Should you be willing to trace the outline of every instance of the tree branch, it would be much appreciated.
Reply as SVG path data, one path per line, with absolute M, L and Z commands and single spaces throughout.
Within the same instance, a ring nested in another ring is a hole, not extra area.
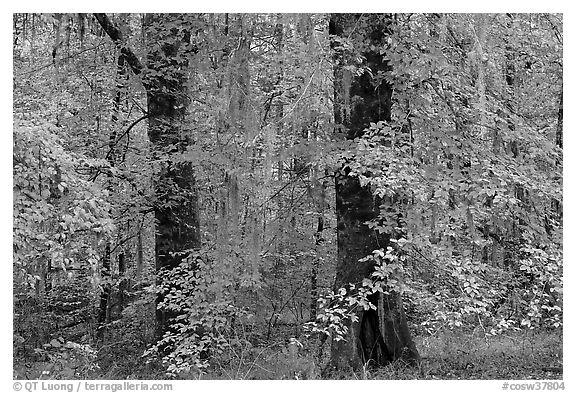
M 81 54 L 89 51 L 94 50 L 102 46 L 105 43 L 100 43 L 92 47 L 81 50 L 78 52 L 71 55 L 61 58 L 61 60 L 66 60 L 71 59 Z M 16 75 L 18 77 L 24 76 L 30 74 L 40 71 L 53 65 L 53 64 L 54 63 L 50 62 L 44 65 L 32 70 L 26 71 Z
M 145 114 L 145 115 L 141 117 L 136 120 L 118 137 L 115 140 L 112 144 L 111 148 L 106 155 L 105 159 L 109 159 L 112 152 L 112 149 L 119 143 L 121 139 L 131 131 L 134 126 L 135 126 L 141 121 L 147 118 L 149 118 L 149 114 Z
M 93 14 L 100 24 L 103 29 L 106 33 L 112 40 L 120 50 L 123 55 L 130 66 L 133 72 L 137 75 L 141 73 L 143 69 L 141 62 L 138 58 L 130 48 L 126 46 L 121 30 L 111 21 L 105 13 L 95 13 Z

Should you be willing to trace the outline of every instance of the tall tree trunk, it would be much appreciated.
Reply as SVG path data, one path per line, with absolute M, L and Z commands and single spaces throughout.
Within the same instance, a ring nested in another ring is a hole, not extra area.
M 472 67 L 476 69 L 476 78 L 475 83 L 476 91 L 475 108 L 478 114 L 476 127 L 481 135 L 487 134 L 488 130 L 486 83 L 486 70 L 487 58 L 489 51 L 487 37 L 487 29 L 490 16 L 486 14 L 477 14 L 473 16 L 471 23 L 473 30 L 473 36 L 474 43 L 473 48 L 474 54 Z M 497 151 L 499 135 L 493 134 L 493 148 Z
M 108 321 L 109 311 L 109 301 L 111 289 L 111 285 L 109 281 L 111 278 L 111 252 L 110 243 L 106 243 L 105 250 L 102 262 L 103 262 L 101 273 L 102 281 L 99 308 L 98 317 L 99 331 L 99 335 L 103 333 L 103 329 L 104 324 Z
M 188 93 L 188 57 L 198 49 L 191 42 L 190 16 L 174 14 L 150 14 L 144 16 L 144 27 L 148 51 L 146 68 L 144 68 L 136 55 L 126 44 L 121 31 L 105 14 L 94 14 L 103 29 L 117 46 L 123 55 L 125 61 L 136 75 L 141 75 L 147 94 L 149 125 L 148 134 L 151 144 L 152 158 L 157 164 L 158 169 L 153 178 L 154 190 L 156 197 L 154 206 L 156 227 L 156 270 L 164 268 L 170 269 L 181 263 L 191 250 L 200 248 L 201 242 L 200 231 L 198 197 L 193 167 L 189 161 L 178 159 L 177 155 L 185 151 L 189 142 L 183 128 L 183 123 L 189 102 Z M 176 315 L 157 309 L 157 335 L 161 336 Z M 162 302 L 162 296 L 158 296 L 158 302 Z
M 176 155 L 185 151 L 189 141 L 183 129 L 183 123 L 189 102 L 188 93 L 188 56 L 195 50 L 190 43 L 190 31 L 186 27 L 186 16 L 171 14 L 150 14 L 145 17 L 145 30 L 148 50 L 147 61 L 147 72 L 143 81 L 146 87 L 149 119 L 149 138 L 152 145 L 152 157 L 158 164 L 159 170 L 154 174 L 156 235 L 156 269 L 170 269 L 180 264 L 192 249 L 197 249 L 201 246 L 198 198 L 192 162 L 174 159 Z M 176 315 L 171 312 L 157 310 L 157 335 L 161 336 Z M 172 27 L 177 19 L 181 28 Z
M 563 93 L 561 90 L 560 95 L 559 106 L 557 120 L 557 124 L 555 138 L 555 143 L 557 147 L 561 150 L 563 150 Z M 562 205 L 562 201 L 558 199 L 552 197 L 551 204 L 551 216 L 560 224 L 562 223 L 563 211 Z M 557 160 L 556 165 L 561 166 L 563 161 L 562 156 Z M 551 228 L 547 229 L 549 235 L 551 235 Z
M 116 148 L 120 114 L 121 108 L 120 104 L 124 90 L 124 86 L 126 75 L 126 70 L 124 62 L 124 54 L 118 50 L 116 77 L 116 90 L 112 104 L 111 127 L 108 144 L 109 150 L 106 157 L 110 167 L 115 167 L 117 159 Z M 110 315 L 109 311 L 110 305 L 110 300 L 113 290 L 112 291 L 111 275 L 112 265 L 111 240 L 106 243 L 103 259 L 101 275 L 103 280 L 101 288 L 99 311 L 99 318 L 98 318 L 100 333 L 104 332 L 104 326 L 109 320 Z M 114 193 L 112 175 L 108 175 L 107 190 Z
M 390 121 L 392 88 L 385 80 L 376 78 L 379 73 L 388 71 L 389 67 L 378 50 L 385 45 L 391 17 L 382 15 L 361 16 L 345 14 L 334 14 L 330 18 L 329 33 L 341 39 L 356 36 L 363 40 L 362 47 L 371 48 L 362 53 L 371 72 L 365 72 L 360 76 L 352 76 L 335 48 L 334 84 L 334 101 L 335 123 L 345 127 L 348 140 L 360 137 L 371 122 Z M 333 368 L 341 370 L 352 369 L 357 370 L 367 363 L 374 366 L 382 366 L 401 358 L 412 364 L 419 362 L 419 356 L 410 334 L 404 313 L 401 297 L 397 292 L 389 295 L 374 295 L 369 300 L 376 306 L 376 310 L 358 311 L 358 322 L 348 322 L 348 334 L 345 340 L 332 342 L 331 363 Z M 370 276 L 374 267 L 367 263 L 360 263 L 360 259 L 372 254 L 373 249 L 387 248 L 391 234 L 381 234 L 369 228 L 365 223 L 379 216 L 379 202 L 368 187 L 362 187 L 357 177 L 349 176 L 350 171 L 345 164 L 336 175 L 336 203 L 338 255 L 334 288 L 344 287 L 351 283 L 358 283 Z M 354 29 L 361 22 L 364 29 Z
M 517 50 L 512 46 L 512 41 L 515 18 L 513 14 L 507 14 L 507 33 L 505 36 L 505 75 L 504 75 L 506 90 L 505 106 L 507 111 L 507 126 L 510 136 L 506 152 L 512 155 L 514 159 L 521 159 L 522 145 L 522 141 L 517 139 L 514 135 L 517 128 L 512 116 L 518 112 L 517 103 L 518 99 L 517 94 L 519 83 L 517 76 L 517 64 L 518 60 L 516 56 Z M 522 235 L 526 228 L 526 213 L 530 208 L 530 196 L 527 189 L 520 183 L 515 183 L 512 190 L 512 194 L 519 202 L 515 210 L 515 218 L 512 224 L 510 245 L 505 252 L 505 265 L 512 263 L 514 259 L 514 254 L 518 252 L 517 245 L 522 243 Z
M 312 193 L 315 200 L 317 217 L 315 236 L 315 250 L 316 254 L 312 262 L 310 280 L 310 320 L 312 321 L 316 320 L 317 316 L 318 288 L 318 278 L 321 261 L 321 257 L 325 240 L 324 235 L 325 223 L 324 208 L 325 210 L 326 187 L 324 181 L 320 181 L 318 178 L 318 166 L 316 165 L 312 168 L 311 173 Z

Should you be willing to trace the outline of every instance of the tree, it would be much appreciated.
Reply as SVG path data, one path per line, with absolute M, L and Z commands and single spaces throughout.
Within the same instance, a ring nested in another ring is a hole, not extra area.
M 392 21 L 390 16 L 332 15 L 330 19 L 330 34 L 334 36 L 333 48 L 338 55 L 335 59 L 334 71 L 335 87 L 334 105 L 335 121 L 337 125 L 342 125 L 347 139 L 352 141 L 362 136 L 371 123 L 387 122 L 391 121 L 392 87 L 385 78 L 389 68 L 381 53 L 384 49 Z M 359 284 L 373 272 L 374 265 L 361 261 L 375 250 L 382 249 L 386 250 L 394 233 L 381 233 L 368 224 L 379 219 L 381 209 L 391 202 L 375 196 L 369 187 L 361 185 L 359 177 L 350 175 L 351 171 L 346 162 L 336 175 L 336 211 L 338 222 L 338 255 L 336 271 L 335 289 L 343 288 L 350 284 Z M 392 290 L 388 295 L 380 292 L 370 295 L 369 300 L 373 308 L 358 311 L 357 318 L 349 322 L 347 340 L 335 341 L 332 347 L 332 364 L 339 369 L 350 367 L 356 370 L 371 362 L 376 366 L 382 366 L 401 358 L 413 364 L 420 360 L 408 329 L 401 298 L 398 292 Z M 350 68 L 342 54 L 348 36 L 352 36 L 362 42 L 360 55 L 364 57 L 354 70 Z
M 180 263 L 192 249 L 197 249 L 201 246 L 198 201 L 198 197 L 192 165 L 189 161 L 178 159 L 177 155 L 183 153 L 190 142 L 183 128 L 183 122 L 190 101 L 187 94 L 187 87 L 189 83 L 187 79 L 188 58 L 197 50 L 192 40 L 194 18 L 186 18 L 182 15 L 157 15 L 151 14 L 146 16 L 144 28 L 146 32 L 148 45 L 147 65 L 148 73 L 144 79 L 147 94 L 149 121 L 149 136 L 153 147 L 152 152 L 153 160 L 159 161 L 159 173 L 155 174 L 154 185 L 156 200 L 154 205 L 157 229 L 156 242 L 156 257 L 157 269 L 172 268 Z M 167 326 L 167 320 L 170 316 L 159 310 L 158 317 L 163 331 Z
M 195 185 L 194 172 L 190 162 L 178 158 L 186 149 L 189 143 L 182 124 L 189 102 L 187 91 L 188 57 L 197 50 L 195 44 L 191 40 L 194 18 L 187 19 L 181 15 L 146 15 L 144 28 L 148 45 L 147 66 L 143 67 L 131 49 L 124 45 L 122 33 L 105 14 L 95 14 L 96 17 L 106 32 L 121 50 L 132 70 L 137 75 L 142 73 L 142 79 L 147 95 L 149 127 L 148 135 L 152 146 L 152 158 L 157 164 L 157 170 L 153 177 L 155 197 L 154 206 L 156 226 L 156 266 L 157 270 L 176 267 L 189 254 L 190 250 L 199 248 L 201 243 L 197 193 Z M 157 315 L 159 336 L 167 327 L 167 320 L 175 316 L 158 309 Z
M 309 14 L 14 14 L 14 352 L 18 375 L 95 378 L 103 375 L 192 378 L 318 378 L 323 370 L 338 377 L 418 376 L 443 363 L 460 368 L 449 354 L 459 336 L 479 343 L 534 332 L 559 341 L 562 324 L 562 152 L 563 144 L 562 19 L 553 14 L 398 14 L 391 15 Z M 555 367 L 562 364 L 558 346 L 545 349 Z M 503 377 L 529 375 L 503 366 L 496 374 Z M 440 355 L 431 344 L 437 337 L 450 347 Z M 459 369 L 464 377 L 479 377 L 481 369 Z M 421 340 L 422 360 L 411 335 Z

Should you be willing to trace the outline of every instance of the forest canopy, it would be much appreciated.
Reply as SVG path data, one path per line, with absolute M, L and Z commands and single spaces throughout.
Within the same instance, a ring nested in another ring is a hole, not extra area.
M 563 16 L 554 14 L 70 14 L 13 14 L 13 317 L 14 373 L 16 378 L 96 379 L 209 378 L 247 379 L 386 378 L 561 378 L 563 311 Z M 538 354 L 510 353 L 507 366 L 458 354 L 497 350 L 528 336 Z

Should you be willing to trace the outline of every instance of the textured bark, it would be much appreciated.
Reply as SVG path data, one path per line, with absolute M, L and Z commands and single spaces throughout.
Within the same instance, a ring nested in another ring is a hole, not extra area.
M 348 140 L 360 137 L 371 122 L 390 121 L 392 87 L 383 80 L 377 78 L 378 73 L 388 71 L 388 66 L 379 52 L 385 41 L 390 17 L 378 15 L 361 16 L 344 14 L 336 14 L 330 18 L 330 34 L 343 38 L 361 39 L 364 48 L 374 45 L 374 50 L 367 49 L 363 54 L 373 76 L 366 72 L 359 76 L 352 76 L 344 67 L 343 60 L 336 51 L 334 71 L 335 88 L 334 101 L 335 123 L 344 126 Z M 377 310 L 358 311 L 358 322 L 348 322 L 349 333 L 345 341 L 333 341 L 331 353 L 331 366 L 337 370 L 360 369 L 367 363 L 372 366 L 382 366 L 401 358 L 410 363 L 418 363 L 419 355 L 409 333 L 400 295 L 393 293 L 389 295 L 375 295 L 369 300 L 376 306 Z M 371 254 L 373 250 L 387 247 L 391 234 L 381 234 L 369 228 L 365 223 L 378 217 L 380 203 L 368 187 L 361 187 L 357 177 L 348 176 L 349 171 L 345 164 L 336 176 L 336 203 L 338 255 L 334 288 L 344 287 L 351 283 L 358 283 L 370 276 L 374 267 L 368 263 L 357 262 L 362 258 Z
M 121 51 L 124 60 L 136 75 L 141 75 L 147 95 L 149 125 L 148 134 L 151 143 L 152 157 L 160 165 L 153 180 L 156 199 L 154 207 L 156 226 L 156 269 L 175 267 L 187 256 L 190 250 L 199 248 L 201 243 L 200 232 L 198 198 L 192 163 L 174 159 L 174 155 L 184 152 L 189 142 L 182 127 L 189 101 L 187 91 L 188 56 L 196 52 L 197 48 L 190 43 L 190 30 L 185 28 L 187 23 L 186 16 L 175 14 L 149 14 L 144 17 L 148 53 L 145 69 L 135 54 L 126 44 L 121 31 L 105 14 L 94 14 L 100 25 Z M 157 320 L 157 335 L 161 336 L 175 315 L 158 310 L 156 314 Z
M 173 160 L 172 156 L 184 152 L 189 142 L 183 130 L 183 123 L 188 105 L 187 87 L 188 57 L 190 50 L 190 31 L 182 30 L 174 37 L 174 31 L 166 26 L 177 22 L 184 24 L 181 15 L 167 14 L 148 14 L 145 19 L 146 38 L 148 43 L 147 70 L 144 79 L 147 95 L 149 122 L 149 138 L 152 145 L 152 155 L 154 160 L 161 160 L 159 171 L 154 175 L 156 234 L 156 269 L 169 269 L 178 265 L 189 254 L 190 250 L 200 248 L 200 232 L 198 198 L 193 167 L 190 162 Z M 175 315 L 165 311 L 157 310 L 157 336 L 162 335 Z

